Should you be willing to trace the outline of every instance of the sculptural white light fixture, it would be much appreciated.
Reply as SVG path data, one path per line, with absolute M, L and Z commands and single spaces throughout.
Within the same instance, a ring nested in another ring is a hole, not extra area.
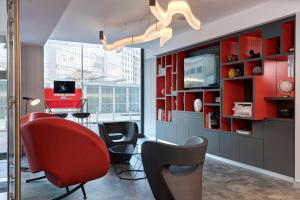
M 161 7 L 157 0 L 149 0 L 149 3 L 150 9 L 153 15 L 162 23 L 166 26 L 168 26 L 172 20 L 173 15 L 178 14 L 182 14 L 185 18 L 190 26 L 194 29 L 196 30 L 200 30 L 201 24 L 200 20 L 196 18 L 192 12 L 190 7 L 188 3 L 184 0 L 173 0 L 168 3 L 168 7 L 166 11 Z
M 107 41 L 107 39 L 103 31 L 99 31 L 99 36 L 100 40 L 103 44 L 104 50 L 115 50 L 120 51 L 124 46 L 146 42 L 160 38 L 160 47 L 163 47 L 168 40 L 172 38 L 172 28 L 168 27 L 171 24 L 173 15 L 178 14 L 182 14 L 185 18 L 191 27 L 196 30 L 200 30 L 201 23 L 193 14 L 188 3 L 184 0 L 173 0 L 169 2 L 167 11 L 164 11 L 157 1 L 158 0 L 149 0 L 150 9 L 152 13 L 158 20 L 157 22 L 148 27 L 144 34 L 135 36 L 127 37 L 114 42 L 110 44 Z
M 107 43 L 107 39 L 103 31 L 99 31 L 99 37 L 103 44 L 103 48 L 106 50 L 115 50 L 119 51 L 122 48 L 128 45 L 137 44 L 141 43 L 146 42 L 160 38 L 160 47 L 164 46 L 164 45 L 168 40 L 172 38 L 172 28 L 166 27 L 165 29 L 162 24 L 163 23 L 157 22 L 156 23 L 148 27 L 144 34 L 135 36 L 127 37 L 116 41 L 110 44 Z

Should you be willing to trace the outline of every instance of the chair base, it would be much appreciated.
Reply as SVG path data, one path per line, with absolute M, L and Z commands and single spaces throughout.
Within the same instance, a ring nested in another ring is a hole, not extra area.
M 64 194 L 60 196 L 53 199 L 51 200 L 60 200 L 72 194 L 78 190 L 81 189 L 83 194 L 83 198 L 84 200 L 87 199 L 86 193 L 84 187 L 85 183 L 81 183 L 83 184 L 80 184 L 74 188 L 70 190 L 68 189 L 70 188 L 66 187 L 67 192 Z
M 29 179 L 27 179 L 26 182 L 27 183 L 39 180 L 46 178 L 46 176 L 42 176 L 40 177 Z

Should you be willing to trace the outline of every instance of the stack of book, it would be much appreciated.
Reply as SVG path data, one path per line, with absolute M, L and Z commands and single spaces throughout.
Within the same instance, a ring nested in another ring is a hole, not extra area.
M 219 117 L 216 113 L 212 112 L 208 112 L 206 115 L 206 127 L 210 129 L 219 129 L 220 126 L 219 121 Z
M 235 102 L 234 105 L 233 109 L 232 109 L 234 112 L 233 116 L 246 117 L 252 117 L 252 103 L 250 102 Z
M 251 135 L 252 133 L 253 132 L 245 129 L 239 129 L 235 131 L 237 132 L 236 133 L 244 135 Z

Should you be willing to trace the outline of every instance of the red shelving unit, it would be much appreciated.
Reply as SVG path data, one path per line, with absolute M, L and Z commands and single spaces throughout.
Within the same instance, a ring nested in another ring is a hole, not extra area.
M 285 53 L 290 52 L 290 49 L 295 47 L 295 21 L 290 21 L 285 23 L 284 22 L 282 29 L 283 29 L 282 36 L 282 52 Z
M 238 55 L 238 60 L 239 58 L 239 51 L 238 53 L 239 45 L 239 40 L 238 36 L 234 36 L 227 39 L 221 41 L 221 50 L 222 54 L 221 57 L 221 61 L 222 63 L 226 63 L 231 62 L 228 60 L 228 56 L 234 55 Z
M 201 92 L 185 92 L 185 98 L 184 100 L 185 104 L 185 109 L 183 110 L 193 112 L 194 110 L 194 103 L 195 99 L 200 99 L 203 103 L 203 93 Z M 204 109 L 201 109 L 201 113 L 202 111 Z
M 276 37 L 264 39 L 264 55 L 267 56 L 273 55 L 280 54 L 281 45 L 280 36 L 278 36 Z

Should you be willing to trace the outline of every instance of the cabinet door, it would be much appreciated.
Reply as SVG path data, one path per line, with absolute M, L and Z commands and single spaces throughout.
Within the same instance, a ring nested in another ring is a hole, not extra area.
M 219 156 L 219 150 L 220 152 L 219 145 L 219 132 L 217 131 L 205 129 L 203 131 L 203 135 L 208 141 L 207 153 L 214 155 Z
M 225 133 L 221 132 L 220 135 L 220 156 L 231 160 L 238 161 L 239 161 L 239 135 L 230 133 Z
M 177 144 L 182 145 L 187 141 L 188 137 L 188 113 L 184 112 L 177 112 L 176 117 L 177 136 Z
M 240 136 L 240 146 L 239 144 L 240 152 L 240 162 L 250 165 L 255 166 L 261 168 L 263 168 L 263 140 L 261 139 L 256 139 L 251 137 L 245 136 Z
M 166 126 L 166 141 L 173 143 L 175 143 L 176 145 L 177 141 L 176 128 L 176 124 L 174 123 L 167 123 Z
M 264 133 L 264 168 L 274 172 L 292 177 L 294 177 L 294 122 L 281 121 L 277 120 L 269 120 L 265 122 Z
M 165 122 L 157 121 L 156 122 L 156 135 L 157 139 L 164 140 L 166 140 L 167 136 L 166 138 L 166 129 Z
M 189 137 L 196 136 L 203 136 L 203 114 L 199 112 L 194 112 L 196 113 L 189 113 L 188 122 L 188 135 Z

